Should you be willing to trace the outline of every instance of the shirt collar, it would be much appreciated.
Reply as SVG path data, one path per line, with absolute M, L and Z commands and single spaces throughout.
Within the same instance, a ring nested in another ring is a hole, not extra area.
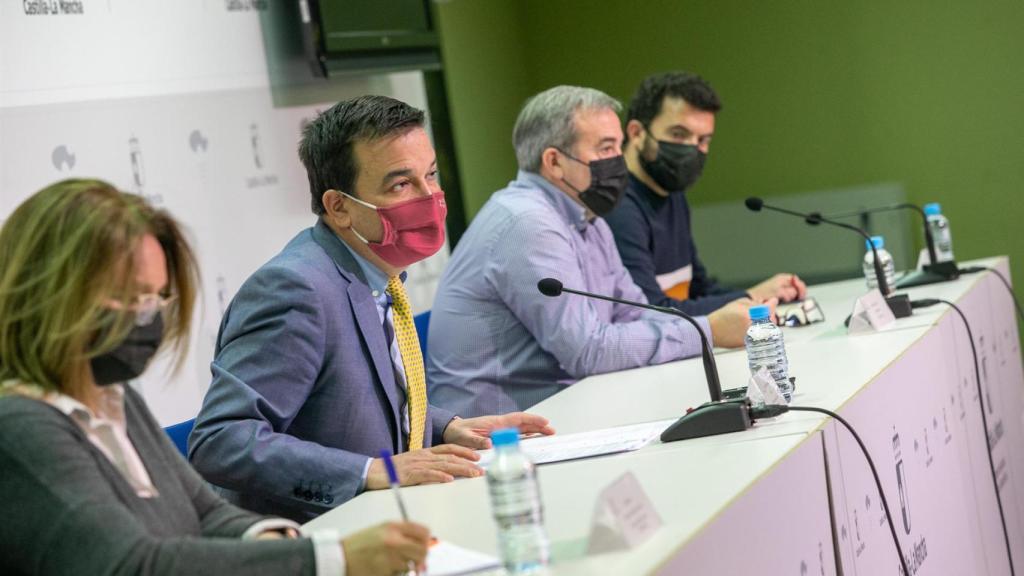
M 581 232 L 592 222 L 586 217 L 586 209 L 541 175 L 520 170 L 517 175 L 517 181 L 531 187 L 540 188 L 545 194 L 551 204 L 567 223 L 574 226 Z
M 649 198 L 654 203 L 658 205 L 665 202 L 668 198 L 659 194 L 645 183 L 632 172 L 630 172 L 628 176 L 629 182 L 629 187 L 635 190 L 643 196 Z
M 54 407 L 62 413 L 73 419 L 89 422 L 98 419 L 109 419 L 118 420 L 123 418 L 124 389 L 122 384 L 113 384 L 99 388 L 99 398 L 102 406 L 108 413 L 96 414 L 89 408 L 74 398 L 59 392 L 47 392 L 44 397 L 45 402 Z
M 364 276 L 371 291 L 375 297 L 379 297 L 385 293 L 389 279 L 387 275 L 373 264 L 354 250 L 346 243 L 346 242 L 342 241 L 340 242 L 350 253 L 359 266 Z M 404 282 L 407 275 L 404 271 L 400 274 L 400 279 Z
M 628 174 L 628 179 L 631 186 L 640 191 L 647 193 L 653 193 L 654 191 L 636 175 L 631 170 Z

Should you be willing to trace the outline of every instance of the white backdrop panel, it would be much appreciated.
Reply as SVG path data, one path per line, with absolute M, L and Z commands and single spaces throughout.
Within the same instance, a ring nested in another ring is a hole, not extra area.
M 303 124 L 336 101 L 368 93 L 386 94 L 427 109 L 421 73 L 355 77 L 316 89 L 324 101 L 308 105 L 274 108 L 257 12 L 266 3 L 250 0 L 159 2 L 148 0 L 81 0 L 82 14 L 61 13 L 61 3 L 0 2 L 0 222 L 30 194 L 58 180 L 75 177 L 99 177 L 168 209 L 186 225 L 199 258 L 203 280 L 202 304 L 186 364 L 180 373 L 168 375 L 165 358 L 137 384 L 164 425 L 194 417 L 210 380 L 209 367 L 221 314 L 240 284 L 299 231 L 313 224 L 307 178 L 295 152 Z M 410 268 L 408 288 L 415 310 L 428 310 L 448 253 L 447 247 L 436 256 Z M 33 14 L 45 4 L 50 14 Z
M 1010 573 L 988 460 L 969 341 L 961 320 L 950 309 L 935 328 L 927 333 L 844 407 L 842 414 L 857 428 L 874 457 L 888 496 L 900 540 L 914 574 L 929 575 L 949 574 L 1002 575 Z M 1007 293 L 995 277 L 990 276 L 957 303 L 969 318 L 978 348 L 989 428 L 1011 542 L 1018 566 L 1024 559 L 1024 535 L 1021 531 L 1021 496 L 1024 492 L 1024 454 L 1009 449 L 1024 442 L 1024 390 L 1015 320 Z M 898 563 L 873 480 L 853 439 L 835 422 L 826 430 L 840 553 L 847 575 L 898 574 Z
M 710 521 L 706 527 L 657 571 L 658 575 L 691 574 L 783 574 L 795 576 L 824 576 L 836 574 L 835 558 L 822 442 L 816 437 L 797 446 L 785 459 L 734 500 L 730 506 Z
M 194 92 L 267 86 L 268 81 L 258 14 L 265 1 L 239 0 L 90 0 L 64 1 L 8 0 L 0 4 L 0 107 L 52 104 L 86 100 L 163 95 L 171 93 Z

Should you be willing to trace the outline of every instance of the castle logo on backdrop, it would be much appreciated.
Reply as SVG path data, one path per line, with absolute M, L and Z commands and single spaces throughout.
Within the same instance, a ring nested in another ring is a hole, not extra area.
M 74 168 L 76 161 L 76 156 L 68 150 L 67 145 L 56 146 L 51 154 L 51 160 L 55 168 L 60 172 L 69 171 Z
M 228 12 L 266 11 L 269 6 L 269 0 L 225 0 L 225 5 Z
M 250 142 L 253 161 L 257 169 L 263 169 L 263 157 L 262 144 L 259 132 L 259 125 L 253 122 L 250 126 Z
M 129 140 L 129 153 L 132 176 L 132 191 L 139 195 L 143 195 L 145 188 L 145 178 L 142 153 L 138 139 L 133 135 Z
M 35 16 L 84 15 L 84 2 L 81 0 L 22 0 L 24 15 Z
M 229 297 L 227 289 L 226 280 L 225 276 L 223 274 L 219 274 L 216 278 L 217 298 L 219 308 L 222 318 L 226 313 L 229 301 Z
M 907 485 L 906 472 L 903 460 L 900 437 L 894 426 L 894 433 L 892 439 L 892 447 L 893 447 L 899 499 L 901 511 L 901 517 L 904 530 L 908 536 L 911 532 L 911 519 L 910 512 L 909 495 L 907 491 Z
M 189 136 L 189 146 L 193 153 L 197 154 L 206 152 L 209 144 L 208 139 L 199 129 L 194 129 Z
M 249 127 L 248 139 L 254 167 L 261 172 L 266 168 L 266 163 L 260 130 L 260 126 L 256 123 L 251 123 Z M 246 185 L 250 189 L 267 186 L 272 186 L 278 184 L 278 177 L 274 174 L 261 174 L 246 178 Z
M 915 541 L 912 531 L 909 490 L 900 436 L 894 425 L 893 430 L 892 444 L 897 480 L 897 485 L 900 507 L 900 520 L 905 533 L 912 540 L 908 543 L 904 542 L 904 556 L 907 561 L 910 574 L 905 576 L 913 576 L 919 571 L 928 554 L 926 538 L 923 534 Z M 927 426 L 924 430 L 924 440 L 926 457 L 931 459 L 927 436 Z M 914 439 L 914 446 L 915 454 L 919 449 L 918 440 Z M 933 423 L 937 429 L 937 419 Z M 926 462 L 926 467 L 930 464 L 930 460 Z
M 141 146 L 137 137 L 133 136 L 129 140 L 129 156 L 132 175 L 131 186 L 132 192 L 144 198 L 155 206 L 161 206 L 163 203 L 162 195 L 147 193 L 147 188 L 143 157 Z

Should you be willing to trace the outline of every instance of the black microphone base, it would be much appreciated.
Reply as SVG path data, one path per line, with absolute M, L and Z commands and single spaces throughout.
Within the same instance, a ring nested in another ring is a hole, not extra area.
M 922 270 L 910 273 L 903 277 L 896 285 L 897 288 L 906 288 L 944 282 L 954 280 L 959 277 L 959 268 L 955 262 L 950 261 L 933 264 L 924 265 Z
M 886 301 L 895 318 L 902 318 L 912 316 L 912 306 L 908 295 L 904 294 L 898 294 L 887 297 Z
M 674 423 L 661 434 L 660 438 L 663 443 L 741 431 L 748 429 L 753 425 L 749 413 L 749 402 L 745 399 L 720 402 L 709 402 L 689 412 Z

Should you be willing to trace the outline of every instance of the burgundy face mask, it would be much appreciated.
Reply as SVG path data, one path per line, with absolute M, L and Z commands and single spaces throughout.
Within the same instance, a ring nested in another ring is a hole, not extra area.
M 383 238 L 378 242 L 369 241 L 352 228 L 353 233 L 361 240 L 377 255 L 391 266 L 402 268 L 431 256 L 439 250 L 445 241 L 445 221 L 447 210 L 443 192 L 437 192 L 427 196 L 412 199 L 385 207 L 380 207 L 367 203 L 343 192 L 341 193 L 356 202 L 376 211 L 381 222 L 383 230 Z

